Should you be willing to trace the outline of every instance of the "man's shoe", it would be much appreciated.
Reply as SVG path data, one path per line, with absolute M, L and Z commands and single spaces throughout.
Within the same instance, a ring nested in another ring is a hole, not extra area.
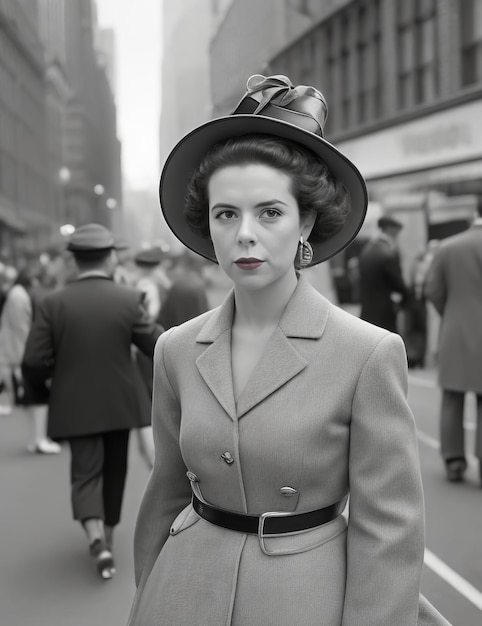
M 97 538 L 89 546 L 89 551 L 96 561 L 96 568 L 98 572 L 103 580 L 111 580 L 116 572 L 113 556 L 111 551 L 107 549 L 104 539 Z
M 455 460 L 447 461 L 446 464 L 447 480 L 450 482 L 460 482 L 464 480 L 464 475 L 467 465 L 465 459 L 453 459 Z

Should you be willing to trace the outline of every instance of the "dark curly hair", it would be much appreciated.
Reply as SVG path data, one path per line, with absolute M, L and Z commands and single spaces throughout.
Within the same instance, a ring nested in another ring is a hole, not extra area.
M 322 159 L 308 149 L 291 141 L 268 135 L 253 134 L 229 139 L 216 145 L 208 152 L 191 178 L 188 188 L 184 212 L 187 223 L 193 231 L 206 238 L 210 238 L 208 208 L 209 208 L 208 185 L 210 178 L 215 171 L 223 167 L 257 163 L 275 168 L 289 175 L 292 181 L 291 192 L 297 201 L 301 215 L 314 211 L 317 215 L 313 229 L 309 238 L 313 243 L 325 241 L 333 236 L 341 229 L 350 210 L 350 194 L 344 185 L 332 176 Z

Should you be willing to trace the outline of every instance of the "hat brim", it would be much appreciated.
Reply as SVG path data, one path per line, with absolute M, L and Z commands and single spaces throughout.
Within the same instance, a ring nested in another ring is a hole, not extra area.
M 215 119 L 200 126 L 189 133 L 173 148 L 165 163 L 161 176 L 159 190 L 161 209 L 168 225 L 174 234 L 185 246 L 206 258 L 217 261 L 211 241 L 192 231 L 183 216 L 187 190 L 191 177 L 208 151 L 216 144 L 225 140 L 249 134 L 267 134 L 297 142 L 321 157 L 334 177 L 343 182 L 351 195 L 351 209 L 341 230 L 326 241 L 311 243 L 314 253 L 311 265 L 315 265 L 330 258 L 342 250 L 353 241 L 360 229 L 366 216 L 368 197 L 365 181 L 356 166 L 344 155 L 325 139 L 284 121 L 259 115 L 233 115 Z

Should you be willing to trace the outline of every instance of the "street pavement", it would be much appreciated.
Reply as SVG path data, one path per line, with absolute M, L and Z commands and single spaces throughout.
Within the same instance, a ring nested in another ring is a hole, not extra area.
M 0 545 L 0 626 L 125 626 L 134 591 L 132 552 L 132 539 L 136 513 L 149 472 L 138 452 L 136 439 L 132 435 L 129 454 L 130 464 L 122 522 L 115 535 L 116 577 L 110 581 L 103 581 L 97 576 L 80 527 L 71 520 L 69 496 L 69 453 L 65 447 L 59 456 L 32 455 L 25 450 L 28 433 L 26 417 L 20 409 L 8 416 L 0 416 L 0 496 L 1 500 Z M 433 371 L 410 371 L 409 398 L 417 423 L 426 502 L 427 549 L 422 591 L 455 626 L 480 626 L 482 621 L 482 544 L 480 537 L 482 514 L 482 493 L 477 478 L 475 459 L 471 458 L 466 482 L 457 485 L 446 482 L 437 447 L 439 395 Z M 475 402 L 469 397 L 466 408 L 467 444 L 472 451 L 475 419 Z
M 446 481 L 438 444 L 439 414 L 441 395 L 436 383 L 436 371 L 411 370 L 409 374 L 409 401 L 416 419 L 425 496 L 426 524 L 426 555 L 422 591 L 454 626 L 480 626 L 482 622 L 482 543 L 480 536 L 482 517 L 482 491 L 478 477 L 478 464 L 473 454 L 476 417 L 475 398 L 472 394 L 467 395 L 464 420 L 469 466 L 464 483 L 450 483 Z

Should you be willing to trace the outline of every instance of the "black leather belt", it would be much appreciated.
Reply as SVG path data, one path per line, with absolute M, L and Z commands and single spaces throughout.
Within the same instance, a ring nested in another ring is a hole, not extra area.
M 317 510 L 301 513 L 279 512 L 268 512 L 261 515 L 250 515 L 229 511 L 215 507 L 202 501 L 193 493 L 192 498 L 192 506 L 199 516 L 211 523 L 224 528 L 245 533 L 257 534 L 261 536 L 283 534 L 311 529 L 329 522 L 333 520 L 343 512 L 347 501 L 346 497 L 333 504 Z

